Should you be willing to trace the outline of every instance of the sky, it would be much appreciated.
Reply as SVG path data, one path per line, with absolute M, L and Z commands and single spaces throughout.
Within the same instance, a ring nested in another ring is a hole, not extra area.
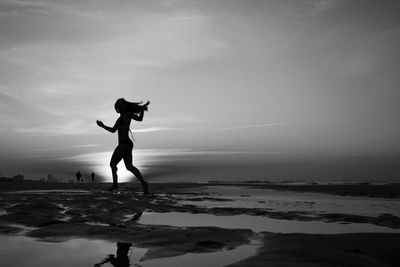
M 134 163 L 149 181 L 270 180 L 354 180 L 400 181 L 400 87 L 400 3 L 396 0 L 197 0 L 72 0 L 68 1 L 46 0 L 0 0 L 0 176 L 11 176 L 20 173 L 29 179 L 37 179 L 51 174 L 72 180 L 79 169 L 86 178 L 93 170 L 103 181 L 111 181 L 109 159 L 117 143 L 117 136 L 102 130 L 94 122 L 101 119 L 106 125 L 113 125 L 118 116 L 114 109 L 116 99 L 123 97 L 129 101 L 152 101 L 143 121 L 131 124 L 135 141 Z M 121 163 L 119 167 L 121 181 L 133 181 Z

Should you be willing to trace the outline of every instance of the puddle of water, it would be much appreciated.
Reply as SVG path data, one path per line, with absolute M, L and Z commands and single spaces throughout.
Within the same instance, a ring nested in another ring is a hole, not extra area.
M 112 243 L 106 241 L 96 240 L 74 239 L 64 242 L 48 242 L 38 241 L 32 238 L 21 236 L 0 236 L 0 252 L 1 264 L 4 266 L 21 266 L 40 267 L 55 266 L 59 267 L 82 266 L 91 266 L 100 261 L 109 254 L 114 254 L 116 249 Z
M 189 253 L 179 256 L 160 259 L 155 259 L 147 262 L 140 263 L 140 266 L 147 267 L 157 267 L 161 266 L 165 267 L 188 266 L 194 267 L 215 266 L 225 266 L 242 260 L 248 257 L 255 255 L 257 248 L 260 246 L 256 244 L 252 244 L 248 245 L 243 245 L 236 248 L 232 250 L 226 250 L 218 252 L 204 253 Z
M 67 222 L 71 221 L 72 217 L 73 216 L 64 216 L 64 217 L 57 219 L 60 221 Z
M 25 225 L 13 223 L 12 224 L 8 224 L 8 226 L 17 228 L 21 229 L 20 235 L 23 235 L 28 232 L 31 231 L 38 229 L 37 227 L 30 227 Z
M 319 221 L 301 221 L 276 219 L 260 216 L 241 215 L 227 216 L 219 216 L 208 214 L 195 214 L 176 212 L 163 213 L 151 212 L 144 212 L 137 222 L 146 225 L 168 225 L 180 227 L 201 226 L 211 226 L 234 229 L 250 229 L 256 232 L 260 232 L 264 231 L 278 233 L 300 233 L 323 234 L 358 233 L 370 232 L 385 233 L 400 233 L 400 229 L 395 229 L 364 223 L 351 223 L 347 224 L 335 223 L 330 223 Z
M 107 226 L 107 227 L 111 225 L 109 224 L 98 222 L 85 222 L 85 224 L 95 226 Z
M 57 242 L 39 241 L 29 237 L 23 236 L 0 236 L 0 256 L 2 265 L 7 266 L 53 267 L 88 266 L 97 266 L 95 264 L 103 263 L 99 266 L 112 266 L 110 262 L 105 262 L 105 259 L 117 260 L 121 265 L 114 266 L 137 266 L 150 267 L 161 266 L 165 267 L 188 266 L 198 267 L 203 266 L 224 266 L 242 260 L 255 254 L 257 248 L 261 245 L 256 243 L 240 246 L 234 249 L 208 253 L 189 253 L 179 256 L 157 259 L 144 260 L 148 251 L 146 248 L 138 248 L 126 243 L 116 243 L 100 240 L 93 240 L 78 238 L 71 239 L 63 242 Z
M 201 188 L 204 195 L 198 195 L 195 197 L 221 197 L 233 200 L 226 202 L 208 200 L 198 201 L 183 200 L 178 202 L 181 204 L 197 205 L 203 207 L 259 208 L 262 209 L 269 209 L 277 211 L 298 211 L 322 213 L 341 213 L 365 216 L 371 216 L 376 217 L 384 213 L 400 216 L 400 198 L 395 199 L 363 197 L 357 196 L 342 196 L 319 193 L 307 192 L 281 191 L 240 186 L 218 186 L 208 187 L 206 186 Z M 194 195 L 176 195 L 176 197 L 192 199 Z

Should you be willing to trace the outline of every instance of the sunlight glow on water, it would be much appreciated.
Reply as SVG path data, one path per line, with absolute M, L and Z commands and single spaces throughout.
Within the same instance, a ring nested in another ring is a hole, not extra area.
M 72 160 L 86 163 L 95 173 L 102 177 L 106 178 L 103 182 L 112 182 L 112 176 L 111 169 L 109 164 L 113 151 L 106 152 L 100 152 L 80 154 L 68 159 Z M 135 180 L 135 176 L 126 169 L 122 159 L 118 166 L 118 182 L 130 182 Z M 133 165 L 143 172 L 146 169 L 143 163 L 146 161 L 142 158 L 146 156 L 146 152 L 142 150 L 135 150 L 134 148 L 133 155 Z
M 146 173 L 146 170 L 150 169 L 161 162 L 167 163 L 171 163 L 175 157 L 188 157 L 188 155 L 202 155 L 204 152 L 189 151 L 178 149 L 138 149 L 134 148 L 132 153 L 133 159 L 133 165 L 139 169 L 142 173 Z M 109 164 L 113 151 L 86 153 L 67 158 L 67 160 L 77 161 L 85 163 L 98 174 L 107 179 L 103 182 L 112 182 L 112 173 Z M 118 182 L 130 182 L 136 180 L 133 174 L 126 170 L 123 160 L 118 164 Z
M 316 181 L 324 183 L 333 182 L 373 182 L 397 182 L 392 180 L 367 179 L 351 180 L 339 177 L 337 179 L 327 179 L 322 177 L 306 178 L 299 179 L 295 174 L 289 176 L 265 178 L 271 174 L 271 166 L 266 164 L 266 159 L 272 155 L 276 156 L 281 153 L 272 152 L 232 151 L 218 151 L 187 149 L 138 149 L 134 146 L 133 151 L 133 163 L 144 175 L 146 179 L 146 172 L 151 176 L 152 181 L 165 182 L 165 181 L 174 182 L 184 181 L 185 182 L 206 182 L 216 180 L 229 182 L 234 181 L 257 180 L 263 181 L 267 180 L 275 182 L 285 180 L 290 180 L 303 183 Z M 112 181 L 111 171 L 109 165 L 113 150 L 108 151 L 84 153 L 63 158 L 63 160 L 82 163 L 88 169 L 93 170 L 108 182 Z M 120 182 L 128 182 L 134 179 L 133 175 L 126 170 L 123 161 L 118 165 Z

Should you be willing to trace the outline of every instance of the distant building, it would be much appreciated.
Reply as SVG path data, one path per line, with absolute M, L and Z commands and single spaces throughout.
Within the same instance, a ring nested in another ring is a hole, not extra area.
M 59 180 L 51 174 L 48 174 L 47 177 L 47 182 L 51 183 L 55 183 L 59 182 Z
M 13 181 L 18 182 L 24 181 L 24 175 L 18 174 L 19 175 L 15 175 L 13 178 Z

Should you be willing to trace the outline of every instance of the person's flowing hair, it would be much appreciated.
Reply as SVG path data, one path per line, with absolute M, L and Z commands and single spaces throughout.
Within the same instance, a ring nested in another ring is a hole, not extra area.
M 131 102 L 127 101 L 123 98 L 119 98 L 115 103 L 114 108 L 118 111 L 128 112 L 133 113 L 138 113 L 142 111 L 147 111 L 149 102 L 143 104 L 143 102 Z

